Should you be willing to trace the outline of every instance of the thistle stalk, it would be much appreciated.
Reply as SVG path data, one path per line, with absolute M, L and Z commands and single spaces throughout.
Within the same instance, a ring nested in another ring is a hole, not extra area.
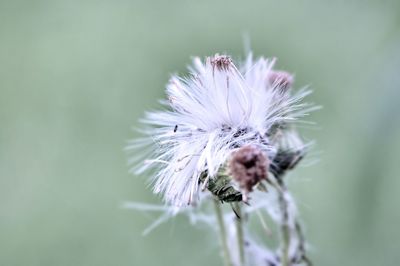
M 237 237 L 239 254 L 239 258 L 240 266 L 244 266 L 245 264 L 245 259 L 244 242 L 243 223 L 243 216 L 240 204 L 241 203 L 237 202 L 235 204 L 235 210 L 237 214 L 236 221 L 235 220 L 236 225 Z
M 305 247 L 305 240 L 303 231 L 299 221 L 296 220 L 295 225 L 296 232 L 299 239 L 299 244 L 297 249 L 299 254 L 300 260 L 301 261 L 303 261 L 307 266 L 311 266 L 313 265 L 311 260 L 310 260 L 306 254 Z
M 289 266 L 290 264 L 289 248 L 290 246 L 290 235 L 289 218 L 288 203 L 286 198 L 285 195 L 286 188 L 283 182 L 284 181 L 277 177 L 278 185 L 277 187 L 279 204 L 281 210 L 282 220 L 281 228 L 282 246 L 282 251 L 281 258 L 282 266 Z
M 215 198 L 213 201 L 214 201 L 214 205 L 215 213 L 216 215 L 219 228 L 219 233 L 222 251 L 225 264 L 225 266 L 233 266 L 233 265 L 227 242 L 227 236 L 226 231 L 225 224 L 222 211 L 221 208 L 221 204 L 219 200 Z

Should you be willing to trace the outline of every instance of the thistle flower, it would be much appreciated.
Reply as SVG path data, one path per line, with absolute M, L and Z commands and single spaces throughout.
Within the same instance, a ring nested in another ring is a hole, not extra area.
M 186 77 L 172 76 L 166 88 L 168 101 L 161 101 L 165 110 L 148 112 L 142 122 L 149 127 L 144 132 L 146 137 L 131 144 L 128 149 L 137 152 L 143 153 L 143 146 L 147 146 L 150 158 L 146 158 L 145 163 L 134 169 L 139 173 L 151 169 L 156 170 L 152 181 L 155 193 L 162 194 L 166 203 L 176 206 L 196 203 L 201 193 L 201 187 L 206 188 L 208 183 L 219 179 L 219 174 L 234 151 L 241 147 L 249 145 L 256 146 L 264 157 L 265 168 L 268 169 L 268 161 L 273 161 L 280 147 L 272 141 L 279 130 L 284 126 L 292 124 L 310 110 L 309 105 L 299 102 L 310 92 L 304 89 L 293 95 L 290 89 L 293 83 L 293 78 L 289 73 L 273 71 L 275 60 L 260 58 L 254 61 L 251 54 L 247 57 L 246 61 L 237 67 L 229 56 L 217 55 L 206 58 L 204 63 L 196 56 L 193 61 L 193 65 L 189 67 L 190 75 Z M 243 188 L 249 193 L 252 189 L 253 184 L 242 183 Z M 264 173 L 256 178 L 265 179 Z M 133 161 L 138 162 L 136 157 Z

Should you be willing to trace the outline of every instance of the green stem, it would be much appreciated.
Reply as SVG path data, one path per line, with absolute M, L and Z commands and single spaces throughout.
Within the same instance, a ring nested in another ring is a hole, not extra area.
M 243 224 L 243 217 L 240 204 L 241 203 L 237 202 L 235 204 L 235 210 L 238 216 L 237 218 L 236 216 L 236 225 L 237 237 L 239 252 L 239 256 L 240 266 L 244 266 L 245 264 L 245 258 L 244 243 Z
M 221 208 L 221 204 L 218 199 L 214 199 L 214 207 L 219 227 L 219 231 L 221 246 L 223 253 L 224 261 L 226 266 L 233 266 L 228 246 L 227 241 L 227 237 L 224 220 L 223 215 Z
M 283 224 L 282 227 L 283 248 L 282 251 L 282 266 L 289 266 L 289 249 L 290 241 L 289 232 L 289 228 L 287 224 Z
M 301 260 L 308 266 L 312 266 L 312 261 L 307 257 L 305 247 L 305 240 L 303 231 L 299 221 L 296 220 L 295 223 L 295 227 L 298 238 L 299 239 L 298 250 L 300 257 Z
M 279 201 L 282 217 L 281 233 L 282 237 L 282 256 L 281 258 L 282 266 L 289 266 L 290 264 L 289 252 L 290 242 L 290 232 L 289 221 L 288 204 L 285 198 L 285 187 L 283 184 L 279 184 L 278 189 L 277 188 L 279 195 Z

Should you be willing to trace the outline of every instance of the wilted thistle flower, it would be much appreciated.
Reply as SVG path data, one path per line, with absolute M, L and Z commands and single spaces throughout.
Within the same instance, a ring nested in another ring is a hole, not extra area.
M 257 147 L 258 166 L 250 183 L 245 176 L 236 178 L 244 192 L 251 192 L 256 183 L 266 178 L 267 173 L 262 168 L 269 169 L 268 162 L 274 160 L 280 148 L 273 141 L 275 135 L 307 112 L 309 106 L 300 102 L 310 91 L 302 90 L 293 96 L 290 89 L 294 78 L 286 72 L 272 70 L 276 61 L 263 58 L 253 61 L 251 53 L 245 62 L 237 67 L 229 56 L 217 55 L 207 58 L 203 63 L 198 57 L 194 58 L 189 77 L 172 76 L 166 88 L 169 101 L 162 101 L 165 110 L 151 112 L 141 121 L 149 127 L 144 132 L 147 137 L 139 141 L 135 141 L 127 148 L 137 152 L 144 153 L 142 146 L 149 147 L 148 158 L 136 169 L 139 173 L 149 169 L 155 169 L 155 174 L 153 178 L 154 192 L 163 194 L 166 203 L 178 206 L 195 203 L 199 196 L 202 187 L 206 188 L 209 183 L 218 181 L 232 153 L 242 147 Z M 231 163 L 234 178 L 236 172 L 240 171 L 237 164 Z
M 254 145 L 246 145 L 233 152 L 228 164 L 229 173 L 232 177 L 234 181 L 238 183 L 240 188 L 243 193 L 243 201 L 247 202 L 247 197 L 248 193 L 253 191 L 253 187 L 260 183 L 262 181 L 267 180 L 267 176 L 269 163 L 267 158 L 261 149 Z

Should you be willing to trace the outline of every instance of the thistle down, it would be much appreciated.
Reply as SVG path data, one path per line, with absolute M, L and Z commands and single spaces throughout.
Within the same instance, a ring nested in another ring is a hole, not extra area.
M 162 100 L 163 110 L 146 113 L 145 118 L 141 120 L 147 127 L 143 131 L 145 137 L 132 142 L 127 149 L 142 154 L 131 159 L 136 165 L 135 169 L 137 174 L 150 169 L 154 174 L 151 180 L 155 193 L 163 195 L 163 199 L 167 204 L 179 207 L 196 204 L 206 189 L 223 201 L 248 201 L 251 193 L 254 189 L 263 189 L 269 180 L 269 173 L 279 178 L 288 170 L 293 168 L 303 156 L 306 148 L 295 130 L 294 125 L 314 107 L 300 101 L 311 92 L 303 89 L 296 93 L 292 93 L 293 76 L 286 72 L 273 70 L 275 59 L 269 60 L 262 57 L 254 61 L 250 54 L 244 62 L 236 66 L 230 57 L 217 54 L 202 61 L 196 57 L 189 68 L 190 74 L 186 77 L 172 76 L 166 88 L 168 100 Z M 138 163 L 138 159 L 143 159 L 143 163 Z

